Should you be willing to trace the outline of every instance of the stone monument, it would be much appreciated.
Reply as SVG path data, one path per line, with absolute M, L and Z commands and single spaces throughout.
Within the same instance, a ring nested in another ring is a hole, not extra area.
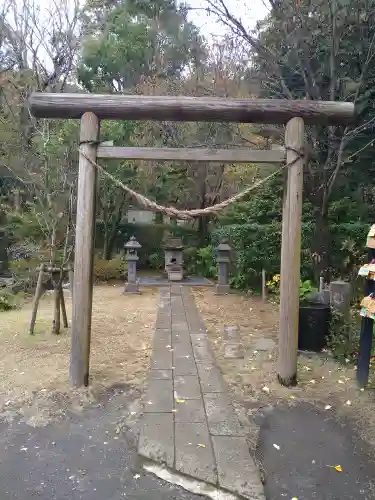
M 139 293 L 139 284 L 137 280 L 136 273 L 136 265 L 139 258 L 137 252 L 141 247 L 133 235 L 128 242 L 123 246 L 127 251 L 126 255 L 126 259 L 128 263 L 128 276 L 124 292 L 127 293 Z
M 168 236 L 164 241 L 164 245 L 163 245 L 165 256 L 165 266 L 164 270 L 167 277 L 169 281 L 182 281 L 184 277 L 183 274 L 183 251 L 184 247 L 181 238 Z
M 232 249 L 228 243 L 226 239 L 222 239 L 220 243 L 216 248 L 216 261 L 218 265 L 218 283 L 216 286 L 215 294 L 219 295 L 223 295 L 229 293 L 230 287 L 228 281 L 229 268 L 230 260 L 230 254 Z

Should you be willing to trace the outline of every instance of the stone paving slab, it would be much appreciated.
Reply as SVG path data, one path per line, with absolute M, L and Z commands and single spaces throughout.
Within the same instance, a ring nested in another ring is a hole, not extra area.
M 172 380 L 172 373 L 173 373 L 172 369 L 168 370 L 162 369 L 151 369 L 149 373 L 149 379 L 162 379 L 160 380 L 167 379 Z
M 167 345 L 172 343 L 171 342 L 172 330 L 169 328 L 165 328 L 163 329 L 155 329 L 154 342 L 155 345 L 155 342 L 163 342 Z
M 155 378 L 149 380 L 149 385 L 145 397 L 144 412 L 153 412 L 151 413 L 160 412 L 172 412 L 173 406 L 173 379 L 153 379 Z
M 211 435 L 222 435 L 243 436 L 246 434 L 239 421 L 230 401 L 227 393 L 209 393 L 203 395 L 208 424 Z
M 148 413 L 143 416 L 142 425 L 142 430 L 140 434 L 138 446 L 138 453 L 142 456 L 165 464 L 170 467 L 174 466 L 175 459 L 173 413 Z
M 258 472 L 250 455 L 245 434 L 230 400 L 225 382 L 217 365 L 208 339 L 207 332 L 194 301 L 194 297 L 187 288 L 175 284 L 170 287 L 169 292 L 163 290 L 158 310 L 148 387 L 144 400 L 144 420 L 140 430 L 139 451 L 141 455 L 158 462 L 162 461 L 175 470 L 192 477 L 215 485 L 245 498 L 256 500 L 264 500 L 263 489 Z
M 217 478 L 216 465 L 208 429 L 206 423 L 175 423 L 175 447 L 176 469 L 181 472 L 188 475 L 213 484 L 217 484 Z
M 195 359 L 197 363 L 203 363 L 206 365 L 213 365 L 215 362 L 213 353 L 209 343 L 208 337 L 200 335 L 194 334 L 190 336 L 191 338 L 192 346 Z
M 188 375 L 190 376 L 174 376 L 174 390 L 175 398 L 180 399 L 197 399 L 201 398 L 201 391 L 198 376 L 194 376 Z
M 178 376 L 181 375 L 197 375 L 197 369 L 195 361 L 192 355 L 188 358 L 186 356 L 175 354 L 177 353 L 173 352 L 173 360 L 174 374 Z M 187 351 L 190 353 L 191 351 Z
M 169 345 L 162 342 L 154 343 L 154 346 L 151 358 L 151 369 L 172 369 L 173 365 L 172 363 L 173 359 L 173 351 L 169 348 L 165 346 Z
M 224 488 L 238 493 L 250 500 L 264 500 L 264 493 L 262 484 L 259 478 L 259 473 L 254 462 L 250 456 L 247 443 L 245 437 L 219 436 L 212 436 L 213 446 L 217 465 L 219 485 Z
M 214 365 L 207 365 L 204 363 L 197 363 L 198 373 L 200 380 L 202 392 L 203 393 L 226 392 L 227 390 L 226 385 L 220 371 L 218 367 Z
M 176 402 L 175 407 L 175 423 L 204 423 L 206 426 L 206 416 L 205 412 L 204 405 L 201 398 L 198 399 L 193 399 L 179 400 L 180 401 L 184 401 L 180 403 Z

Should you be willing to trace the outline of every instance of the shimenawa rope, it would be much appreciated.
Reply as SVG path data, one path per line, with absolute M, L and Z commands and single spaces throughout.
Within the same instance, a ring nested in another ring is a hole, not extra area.
M 290 167 L 300 159 L 304 157 L 304 153 L 295 149 L 287 146 L 285 150 L 293 151 L 297 156 L 290 162 L 282 166 L 266 177 L 258 181 L 239 193 L 223 201 L 212 206 L 201 209 L 185 210 L 180 210 L 173 207 L 166 207 L 158 204 L 132 189 L 117 179 L 96 162 L 92 160 L 79 147 L 79 153 L 96 168 L 118 186 L 138 202 L 140 206 L 147 210 L 162 213 L 168 216 L 180 219 L 192 219 L 211 215 L 215 215 L 230 205 L 240 200 L 252 191 L 259 187 L 285 169 Z M 88 144 L 97 144 L 97 141 L 84 141 L 79 145 Z

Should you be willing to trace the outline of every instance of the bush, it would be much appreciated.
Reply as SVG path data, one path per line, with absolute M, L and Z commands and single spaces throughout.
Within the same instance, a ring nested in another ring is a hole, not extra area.
M 94 280 L 97 282 L 106 282 L 112 280 L 124 280 L 127 267 L 126 261 L 120 256 L 117 256 L 113 259 L 108 261 L 96 256 L 94 260 Z
M 210 244 L 209 246 L 201 248 L 191 247 L 185 248 L 183 252 L 184 260 L 184 266 L 187 274 L 197 276 L 203 276 L 207 278 L 213 278 L 217 276 L 217 268 L 215 260 L 213 254 L 213 248 Z
M 217 276 L 217 266 L 214 258 L 212 245 L 198 249 L 197 254 L 197 274 L 202 275 L 207 278 L 213 278 Z
M 300 280 L 299 297 L 300 301 L 304 301 L 309 294 L 313 292 L 317 292 L 319 290 L 313 286 L 311 280 Z M 280 293 L 280 275 L 276 273 L 266 284 L 268 292 L 269 292 L 278 298 Z
M 187 275 L 193 275 L 193 276 L 197 275 L 198 248 L 194 247 L 186 247 L 188 248 L 184 248 L 183 252 L 184 268 Z
M 152 253 L 149 257 L 149 264 L 150 268 L 155 270 L 159 270 L 163 269 L 164 265 L 164 253 L 161 249 L 159 252 Z
M 347 316 L 333 311 L 330 326 L 330 336 L 328 345 L 331 350 L 334 357 L 341 362 L 355 362 L 358 356 L 359 347 L 360 325 L 361 319 L 357 308 L 353 307 Z
M 19 304 L 16 298 L 13 294 L 6 290 L 4 291 L 0 290 L 0 312 L 8 311 L 11 310 L 15 309 L 19 307 Z

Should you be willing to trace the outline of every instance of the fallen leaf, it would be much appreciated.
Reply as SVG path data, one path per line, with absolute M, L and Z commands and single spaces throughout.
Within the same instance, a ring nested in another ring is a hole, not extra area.
M 201 448 L 205 448 L 206 446 L 204 444 L 198 443 L 198 445 L 197 446 Z
M 290 395 L 289 398 L 292 399 L 296 399 L 296 396 L 294 395 Z
M 310 383 L 315 384 L 316 383 L 315 379 L 311 379 L 310 382 Z
M 185 400 L 183 399 L 176 399 L 176 402 L 179 403 L 185 403 Z
M 338 472 L 342 472 L 343 471 L 341 465 L 339 465 L 329 466 L 331 465 L 327 466 L 334 469 Z
M 364 392 L 364 388 L 361 388 L 360 391 L 363 392 Z
M 332 408 L 332 406 L 330 405 L 326 405 L 325 408 L 325 410 L 328 410 Z
M 339 385 L 340 384 L 341 384 L 345 383 L 341 380 L 338 380 Z
M 280 446 L 276 444 L 273 444 L 273 447 L 278 450 L 280 450 Z

